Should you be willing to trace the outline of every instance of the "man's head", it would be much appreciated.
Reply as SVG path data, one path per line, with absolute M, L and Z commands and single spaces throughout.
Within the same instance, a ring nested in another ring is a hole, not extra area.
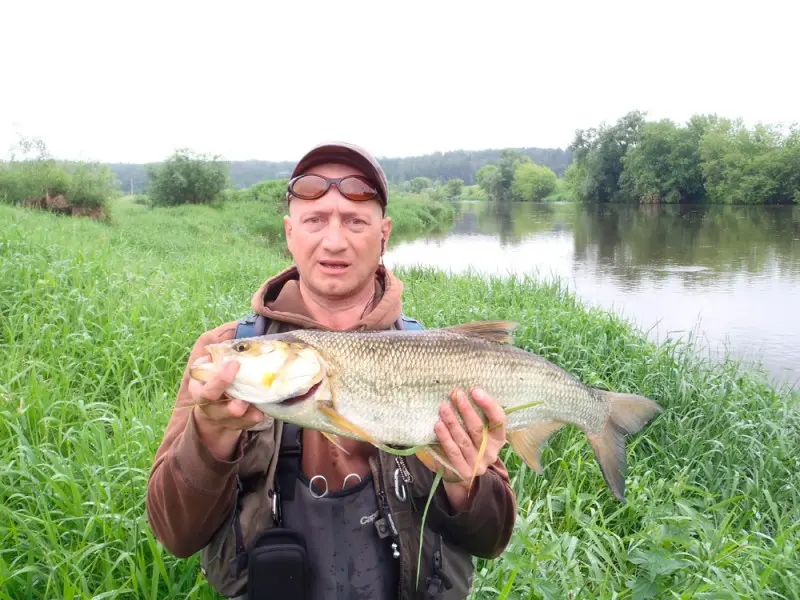
M 388 197 L 388 187 L 384 173 L 374 157 L 364 150 L 348 144 L 326 144 L 314 148 L 299 161 L 291 177 L 287 192 L 288 214 L 284 219 L 287 244 L 303 282 L 316 294 L 333 298 L 344 298 L 357 294 L 373 284 L 375 273 L 391 232 L 391 219 L 384 216 Z M 328 181 L 347 178 L 337 183 Z M 319 198 L 309 199 L 324 192 Z

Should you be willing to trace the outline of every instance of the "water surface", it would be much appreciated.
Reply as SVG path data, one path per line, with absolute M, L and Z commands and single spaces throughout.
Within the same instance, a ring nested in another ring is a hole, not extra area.
M 766 207 L 626 206 L 559 204 L 555 205 L 460 203 L 454 228 L 447 233 L 399 243 L 386 253 L 386 265 L 426 265 L 456 272 L 474 271 L 486 274 L 556 276 L 564 279 L 583 301 L 619 313 L 650 333 L 654 339 L 692 336 L 712 357 L 726 351 L 749 362 L 760 361 L 774 381 L 798 386 L 800 379 L 800 207 Z

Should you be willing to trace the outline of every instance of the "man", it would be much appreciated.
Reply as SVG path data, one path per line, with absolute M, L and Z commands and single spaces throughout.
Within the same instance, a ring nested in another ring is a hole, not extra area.
M 435 473 L 414 456 L 397 458 L 356 440 L 329 440 L 317 431 L 303 430 L 292 437 L 290 426 L 274 421 L 249 404 L 223 395 L 239 366 L 234 363 L 205 385 L 191 379 L 185 370 L 172 417 L 154 461 L 147 492 L 148 518 L 155 535 L 171 553 L 185 558 L 201 550 L 204 573 L 211 585 L 226 597 L 273 598 L 289 592 L 275 592 L 293 584 L 289 566 L 273 567 L 251 552 L 260 545 L 259 536 L 280 526 L 299 532 L 307 551 L 307 577 L 301 577 L 311 598 L 438 598 L 445 600 L 466 597 L 472 584 L 472 556 L 497 557 L 509 542 L 516 513 L 516 500 L 498 453 L 505 442 L 505 415 L 496 403 L 477 390 L 472 395 L 493 426 L 484 455 L 479 453 L 483 423 L 460 389 L 442 406 L 435 430 L 448 460 L 467 481 L 476 469 L 478 474 L 469 493 L 466 481 L 445 481 L 439 486 L 427 514 L 419 577 L 417 563 L 423 512 Z M 252 298 L 252 310 L 268 319 L 271 333 L 306 327 L 339 330 L 382 330 L 401 326 L 402 282 L 380 263 L 393 226 L 386 214 L 389 188 L 383 171 L 373 155 L 351 144 L 328 144 L 315 147 L 298 162 L 287 189 L 288 213 L 284 218 L 286 241 L 295 265 L 265 282 Z M 202 334 L 190 354 L 189 363 L 205 354 L 204 345 L 235 337 L 236 321 Z M 259 582 L 247 588 L 251 573 Z M 187 404 L 203 405 L 181 410 Z M 266 584 L 267 591 L 253 589 Z

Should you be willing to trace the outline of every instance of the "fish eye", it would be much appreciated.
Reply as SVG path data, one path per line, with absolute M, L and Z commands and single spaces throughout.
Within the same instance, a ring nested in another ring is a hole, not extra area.
M 235 351 L 241 353 L 245 352 L 250 348 L 250 344 L 247 342 L 238 342 L 233 347 Z

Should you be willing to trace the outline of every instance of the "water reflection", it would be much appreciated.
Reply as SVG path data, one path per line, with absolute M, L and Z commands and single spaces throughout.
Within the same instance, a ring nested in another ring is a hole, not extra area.
M 398 244 L 387 253 L 387 265 L 430 265 L 459 272 L 469 270 L 494 274 L 535 274 L 541 277 L 557 276 L 565 279 L 585 301 L 623 314 L 658 338 L 698 332 L 714 352 L 724 345 L 746 360 L 761 360 L 776 380 L 795 382 L 800 374 L 800 207 L 588 206 L 567 204 L 537 205 L 518 203 L 497 207 L 483 203 L 459 204 L 455 227 L 448 233 Z

